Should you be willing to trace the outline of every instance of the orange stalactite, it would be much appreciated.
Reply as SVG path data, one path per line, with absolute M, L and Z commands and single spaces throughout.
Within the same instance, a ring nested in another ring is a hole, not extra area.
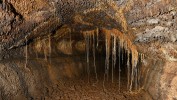
M 135 67 L 136 66 L 134 62 L 138 62 L 138 52 L 136 46 L 134 45 L 133 44 L 129 38 L 123 33 L 116 29 L 109 30 L 105 29 L 103 29 L 103 32 L 107 33 L 106 34 L 106 38 L 109 38 L 109 34 L 112 33 L 116 35 L 120 42 L 120 45 L 123 49 L 125 46 L 125 49 L 130 50 L 132 54 L 132 59 L 133 57 L 132 62 L 132 63 Z
M 106 54 L 105 67 L 105 75 L 107 75 L 107 79 L 108 81 L 109 73 L 109 62 L 110 54 L 111 40 L 111 32 L 108 30 L 104 29 L 102 30 L 105 36 L 105 42 L 106 50 Z
M 103 29 L 103 33 L 105 33 L 106 42 L 107 46 L 106 48 L 107 51 L 105 52 L 109 52 L 109 49 L 107 49 L 108 48 L 110 47 L 110 37 L 111 37 L 110 33 L 114 34 L 117 38 L 119 41 L 121 49 L 122 48 L 123 48 L 128 51 L 128 59 L 127 63 L 129 71 L 130 72 L 130 69 L 129 64 L 130 66 L 129 62 L 130 64 L 129 60 L 129 56 L 130 52 L 132 56 L 131 62 L 132 64 L 132 68 L 131 71 L 132 69 L 131 75 L 131 79 L 128 75 L 128 84 L 130 87 L 129 86 L 131 92 L 132 90 L 132 85 L 134 80 L 136 82 L 135 78 L 136 80 L 137 78 L 135 77 L 134 79 L 134 74 L 138 75 L 136 74 L 138 73 L 133 71 L 135 70 L 136 72 L 137 64 L 139 59 L 137 58 L 139 58 L 139 54 L 137 50 L 137 47 L 134 45 L 133 44 L 128 36 L 116 29 L 109 30 L 107 29 Z M 129 73 L 128 73 L 129 76 L 131 74 Z M 137 87 L 137 82 L 136 85 Z
M 109 73 L 109 61 L 111 53 L 111 47 L 113 47 L 113 44 L 110 42 L 113 42 L 111 37 L 114 36 L 114 38 L 118 40 L 119 42 L 119 48 L 122 48 L 122 50 L 124 49 L 127 53 L 128 51 L 128 57 L 127 64 L 128 74 L 127 79 L 128 77 L 128 84 L 127 86 L 131 92 L 132 90 L 132 88 L 135 81 L 136 88 L 137 86 L 138 88 L 137 84 L 138 85 L 137 81 L 138 77 L 137 66 L 139 59 L 139 54 L 137 50 L 137 48 L 132 42 L 133 36 L 132 38 L 131 33 L 125 34 L 120 31 L 117 29 L 110 29 L 110 30 L 103 28 L 101 30 L 105 37 L 106 54 L 105 65 L 105 74 L 108 81 Z M 98 38 L 98 34 L 100 34 L 97 28 L 96 30 L 86 31 L 83 32 L 85 39 L 89 40 L 88 43 L 85 43 L 89 46 L 92 45 L 92 38 L 89 38 L 97 35 L 97 39 Z M 89 50 L 87 50 L 87 55 L 88 57 L 90 48 L 88 47 L 86 49 L 89 49 Z M 120 76 L 121 70 L 120 68 L 119 70 L 119 76 Z M 143 58 L 143 54 L 141 58 L 142 60 Z M 119 52 L 119 57 L 120 55 L 120 50 Z M 131 55 L 131 60 L 130 57 L 130 53 Z M 115 56 L 117 55 L 111 54 Z M 119 85 L 120 87 L 120 83 L 119 81 Z M 88 60 L 89 58 L 87 57 L 87 58 Z M 120 64 L 120 59 L 119 62 Z M 120 67 L 120 65 L 118 66 Z M 119 78 L 120 81 L 120 77 Z M 116 61 L 115 62 L 116 64 Z

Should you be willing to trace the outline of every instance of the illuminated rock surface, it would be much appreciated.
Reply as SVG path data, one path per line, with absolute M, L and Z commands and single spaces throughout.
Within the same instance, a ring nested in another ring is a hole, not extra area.
M 177 0 L 100 0 L 42 0 L 0 0 L 0 99 L 4 100 L 15 99 L 21 100 L 28 99 L 66 100 L 71 99 L 79 100 L 80 99 L 96 100 L 111 99 L 109 100 L 117 99 L 140 100 L 145 99 L 150 100 L 152 99 L 159 100 L 163 99 L 168 100 L 173 100 L 177 99 L 177 84 L 176 86 L 177 78 L 177 48 L 176 44 L 177 38 Z

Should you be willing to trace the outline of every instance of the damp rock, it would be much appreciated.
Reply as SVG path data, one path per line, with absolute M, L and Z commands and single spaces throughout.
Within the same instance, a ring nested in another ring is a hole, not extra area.
M 62 53 L 64 54 L 71 55 L 73 53 L 73 49 L 71 45 L 69 44 L 71 44 L 70 41 L 63 40 L 59 42 L 57 46 L 58 50 Z

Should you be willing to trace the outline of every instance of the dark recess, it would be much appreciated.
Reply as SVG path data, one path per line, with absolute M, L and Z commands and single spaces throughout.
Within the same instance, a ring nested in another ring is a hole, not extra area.
M 19 13 L 17 12 L 15 8 L 14 8 L 12 4 L 9 4 L 12 12 L 17 16 L 17 14 L 20 18 L 21 19 L 24 17 Z

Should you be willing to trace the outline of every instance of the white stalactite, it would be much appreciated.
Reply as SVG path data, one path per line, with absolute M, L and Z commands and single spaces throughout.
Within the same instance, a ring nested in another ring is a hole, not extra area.
M 94 64 L 94 68 L 96 80 L 98 82 L 97 69 L 96 65 L 96 61 L 94 60 L 96 60 L 95 55 L 95 36 L 96 35 L 92 34 L 93 44 L 93 56 Z

